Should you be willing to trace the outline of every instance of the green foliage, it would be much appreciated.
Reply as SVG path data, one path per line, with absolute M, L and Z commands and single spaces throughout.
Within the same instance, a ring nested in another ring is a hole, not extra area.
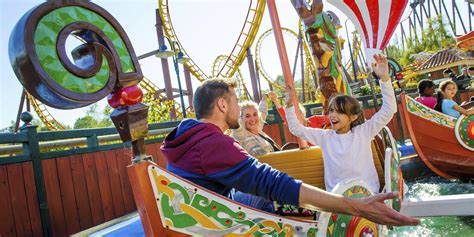
M 49 131 L 49 130 L 39 119 L 35 118 L 33 118 L 33 120 L 31 122 L 32 125 L 36 125 L 37 127 L 37 131 Z M 15 131 L 15 121 L 11 120 L 9 126 L 1 129 L 0 128 L 0 132 L 9 133 L 14 133 Z M 20 128 L 23 124 L 24 123 L 20 121 L 19 127 L 20 125 Z M 70 129 L 70 127 L 66 126 L 66 129 Z
M 301 92 L 302 83 L 301 78 L 294 80 L 294 86 L 295 88 L 299 88 L 297 91 L 298 101 L 302 101 L 302 96 L 303 96 Z M 275 81 L 276 84 L 280 85 L 284 88 L 286 87 L 286 83 L 284 79 L 283 75 L 278 75 Z M 308 89 L 309 88 L 314 88 L 313 82 L 312 84 L 310 79 L 310 83 L 306 82 L 305 85 L 306 97 L 306 101 L 310 102 L 309 98 Z M 280 97 L 284 97 L 286 92 L 284 89 L 282 90 L 274 88 L 274 92 Z M 263 92 L 262 90 L 262 93 L 265 93 L 269 91 L 267 91 Z
M 10 125 L 4 128 L 0 129 L 0 133 L 13 133 L 14 131 L 15 125 L 15 121 L 11 120 L 10 123 Z
M 410 82 L 405 85 L 405 90 L 414 89 L 418 87 L 418 84 L 415 80 L 414 82 Z
M 395 45 L 390 45 L 386 47 L 387 52 L 387 56 L 393 58 L 398 61 L 402 58 L 403 54 L 402 50 Z
M 91 128 L 109 127 L 113 125 L 111 120 L 109 116 L 112 110 L 112 108 L 111 107 L 107 105 L 102 112 L 99 112 L 99 108 L 97 104 L 93 104 L 87 109 L 86 114 L 85 116 L 76 119 L 75 123 L 74 124 L 74 129 Z
M 447 31 L 442 17 L 438 17 L 436 18 L 427 20 L 427 27 L 422 30 L 422 36 L 417 38 L 409 38 L 407 42 L 407 47 L 405 51 L 401 52 L 396 46 L 388 47 L 389 55 L 399 61 L 403 67 L 411 64 L 415 61 L 411 56 L 418 53 L 423 52 L 428 52 L 435 53 L 441 50 L 446 49 L 453 45 L 455 42 L 453 37 Z
M 169 101 L 165 100 L 155 99 L 155 95 L 152 93 L 148 93 L 144 95 L 144 99 L 143 100 L 146 105 L 149 106 L 148 117 L 148 122 L 149 124 L 153 123 L 157 123 L 161 122 L 170 121 L 170 115 L 171 109 L 174 105 L 174 101 Z
M 362 96 L 371 95 L 372 91 L 370 87 L 370 85 L 363 85 L 365 86 L 361 86 L 360 95 Z M 375 93 L 378 94 L 381 92 L 380 87 L 375 85 L 374 84 L 375 88 Z

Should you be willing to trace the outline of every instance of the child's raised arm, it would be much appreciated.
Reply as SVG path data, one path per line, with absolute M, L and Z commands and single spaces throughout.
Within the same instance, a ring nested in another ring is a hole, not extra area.
M 287 107 L 286 105 L 285 111 L 289 129 L 292 134 L 296 136 L 313 144 L 321 146 L 323 141 L 322 136 L 328 131 L 320 129 L 312 128 L 303 126 L 299 121 L 296 115 L 295 108 L 292 103 L 291 100 L 293 93 L 292 94 L 293 88 L 288 85 L 286 89 L 287 90 L 286 101 Z
M 372 65 L 372 69 L 375 74 L 380 78 L 380 86 L 382 95 L 382 99 L 383 103 L 381 109 L 369 120 L 361 125 L 361 129 L 368 137 L 373 138 L 382 128 L 388 124 L 397 110 L 397 106 L 393 88 L 391 82 L 388 72 L 389 72 L 388 62 L 385 56 L 376 54 L 374 57 L 375 61 Z

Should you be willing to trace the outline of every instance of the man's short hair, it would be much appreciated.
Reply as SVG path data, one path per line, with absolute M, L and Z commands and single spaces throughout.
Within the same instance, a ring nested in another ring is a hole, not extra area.
M 224 97 L 227 101 L 230 90 L 237 87 L 237 85 L 235 81 L 231 79 L 219 79 L 209 79 L 203 82 L 196 90 L 194 94 L 193 103 L 194 108 L 197 119 L 205 118 L 211 115 L 213 109 L 218 98 Z

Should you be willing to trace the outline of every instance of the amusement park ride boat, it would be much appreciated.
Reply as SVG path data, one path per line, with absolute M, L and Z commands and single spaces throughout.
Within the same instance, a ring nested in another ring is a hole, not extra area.
M 88 1 L 48 1 L 25 14 L 16 25 L 11 38 L 10 59 L 18 78 L 28 92 L 49 106 L 64 109 L 84 107 L 109 95 L 109 102 L 115 109 L 111 116 L 122 140 L 131 143 L 134 156 L 134 164 L 127 167 L 134 198 L 145 232 L 147 236 L 185 236 L 189 235 L 208 236 L 310 236 L 375 235 L 382 232 L 384 227 L 357 216 L 352 216 L 329 213 L 321 213 L 318 221 L 299 220 L 270 214 L 235 202 L 177 176 L 147 159 L 144 140 L 148 131 L 146 106 L 140 103 L 141 92 L 137 85 L 143 77 L 135 52 L 124 30 L 112 15 L 100 7 Z M 474 195 L 412 200 L 403 200 L 404 186 L 399 164 L 400 157 L 395 140 L 388 129 L 383 129 L 381 147 L 384 163 L 384 173 L 379 160 L 378 170 L 385 183 L 384 192 L 398 191 L 400 196 L 386 204 L 404 214 L 415 216 L 474 215 L 474 209 L 465 207 L 474 204 Z M 324 175 L 321 148 L 316 147 L 309 149 L 278 152 L 258 158 L 310 184 L 321 187 Z M 370 196 L 377 190 L 371 190 L 361 181 L 353 180 L 340 183 L 332 191 L 348 197 L 359 198 Z M 71 32 L 84 39 L 86 43 L 77 48 L 75 61 L 90 62 L 82 58 L 95 58 L 94 62 L 83 67 L 74 66 L 68 59 L 64 49 L 65 41 Z M 268 0 L 269 8 L 275 13 L 275 2 Z M 290 78 L 287 65 L 285 79 Z M 388 25 L 396 24 L 392 17 Z M 379 39 L 390 39 L 390 34 Z M 367 38 L 368 43 L 377 37 Z M 378 49 L 370 48 L 372 54 Z M 472 131 L 472 120 L 468 128 Z M 465 133 L 461 132 L 459 136 L 464 137 Z M 374 157 L 379 157 L 375 150 Z
M 421 159 L 432 171 L 441 176 L 448 179 L 460 178 L 463 179 L 474 179 L 474 116 L 467 117 L 463 115 L 457 119 L 431 109 L 419 103 L 404 93 L 401 97 L 403 117 L 409 131 L 412 142 L 415 149 Z

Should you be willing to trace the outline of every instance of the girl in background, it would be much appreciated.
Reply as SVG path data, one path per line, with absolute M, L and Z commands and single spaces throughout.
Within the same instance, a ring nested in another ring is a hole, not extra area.
M 431 80 L 427 79 L 422 79 L 418 84 L 418 89 L 419 97 L 415 98 L 416 101 L 432 109 L 434 109 L 437 103 L 437 99 L 434 97 L 435 89 L 435 85 Z
M 440 83 L 439 90 L 437 96 L 437 104 L 435 108 L 438 111 L 453 117 L 458 118 L 462 114 L 466 116 L 473 115 L 474 111 L 472 108 L 467 110 L 458 105 L 453 99 L 457 92 L 457 87 L 456 83 L 451 80 L 447 80 Z

